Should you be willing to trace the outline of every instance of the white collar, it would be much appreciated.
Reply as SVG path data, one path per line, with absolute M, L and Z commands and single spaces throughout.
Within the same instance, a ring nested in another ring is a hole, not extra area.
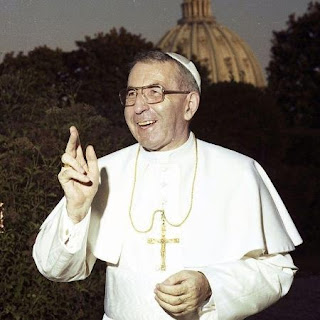
M 140 154 L 142 159 L 147 161 L 151 161 L 163 163 L 174 161 L 177 161 L 184 158 L 185 157 L 189 156 L 190 152 L 193 150 L 195 137 L 193 133 L 191 131 L 188 138 L 188 139 L 185 143 L 178 147 L 178 148 L 166 151 L 148 151 L 141 147 Z

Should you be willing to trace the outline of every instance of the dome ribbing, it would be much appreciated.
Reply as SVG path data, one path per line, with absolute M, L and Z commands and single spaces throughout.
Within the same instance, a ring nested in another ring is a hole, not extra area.
M 233 80 L 239 82 L 250 83 L 259 87 L 265 86 L 265 83 L 261 67 L 255 56 L 249 46 L 234 32 L 222 25 L 218 24 L 212 13 L 210 0 L 184 0 L 181 6 L 182 10 L 182 19 L 179 20 L 177 25 L 168 31 L 156 45 L 164 51 L 175 52 L 179 52 L 191 59 L 194 55 L 202 65 L 206 66 L 209 72 L 209 77 L 212 82 L 229 81 Z

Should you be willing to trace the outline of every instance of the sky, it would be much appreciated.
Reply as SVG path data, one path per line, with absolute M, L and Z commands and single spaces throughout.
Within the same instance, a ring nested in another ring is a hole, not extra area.
M 4 53 L 13 51 L 17 52 L 22 51 L 26 53 L 36 47 L 46 45 L 53 49 L 58 47 L 66 51 L 76 48 L 75 41 L 84 39 L 86 35 L 93 36 L 100 31 L 106 33 L 113 27 L 119 28 L 123 27 L 128 31 L 135 34 L 141 34 L 142 37 L 155 43 L 171 28 L 175 26 L 182 15 L 181 6 L 182 0 L 0 0 L 0 53 L 2 57 Z M 306 12 L 310 0 L 212 0 L 212 11 L 218 22 L 234 31 L 249 44 L 260 62 L 263 69 L 269 64 L 272 32 L 285 29 L 290 14 L 295 13 L 298 17 Z

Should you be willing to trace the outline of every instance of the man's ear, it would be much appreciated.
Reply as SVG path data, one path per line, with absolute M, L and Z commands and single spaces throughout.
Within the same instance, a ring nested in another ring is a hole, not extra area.
M 198 108 L 200 101 L 200 97 L 198 93 L 194 91 L 193 91 L 189 93 L 187 99 L 186 98 L 185 112 L 184 114 L 185 120 L 190 121 L 196 112 Z

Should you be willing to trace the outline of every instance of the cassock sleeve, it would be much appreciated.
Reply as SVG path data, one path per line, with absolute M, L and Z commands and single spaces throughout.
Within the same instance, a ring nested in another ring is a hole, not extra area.
M 33 248 L 33 257 L 39 271 L 43 275 L 50 280 L 63 282 L 79 280 L 86 278 L 90 273 L 96 260 L 92 253 L 87 248 L 87 239 L 91 212 L 80 222 L 76 224 L 72 223 L 67 214 L 65 202 L 63 198 L 53 211 L 44 222 L 41 227 Z
M 205 275 L 209 282 L 212 290 L 212 295 L 209 301 L 200 309 L 200 320 L 229 320 L 244 319 L 249 316 L 259 312 L 276 302 L 289 291 L 295 273 L 297 269 L 292 260 L 290 254 L 280 254 L 256 256 L 258 252 L 252 252 L 237 261 L 222 263 L 199 270 Z

